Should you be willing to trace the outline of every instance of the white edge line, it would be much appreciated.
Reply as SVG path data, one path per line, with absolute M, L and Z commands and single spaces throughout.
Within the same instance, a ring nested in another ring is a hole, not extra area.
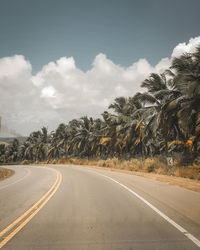
M 47 167 L 35 166 L 31 165 L 27 167 L 24 166 L 24 170 L 25 169 L 27 173 L 19 179 L 11 183 L 5 185 L 1 187 L 0 186 L 0 190 L 4 189 L 5 188 L 15 184 L 21 181 L 25 178 L 29 176 L 31 171 L 30 170 L 29 168 L 33 168 L 31 167 L 37 168 L 48 169 L 52 169 Z M 6 178 L 5 180 L 7 180 Z M 18 166 L 17 167 L 18 169 Z
M 25 178 L 30 175 L 30 169 L 24 168 L 26 170 L 26 174 L 24 176 L 17 180 L 11 183 L 5 185 L 1 187 L 0 186 L 0 190 L 1 190 L 12 185 L 17 183 L 21 181 Z
M 99 173 L 95 171 L 95 173 L 104 177 L 118 184 L 128 191 L 134 195 L 139 199 L 142 201 L 153 210 L 163 218 L 169 223 L 175 227 L 178 230 L 182 233 L 189 239 L 199 247 L 200 247 L 200 242 L 196 237 L 191 234 L 185 229 L 181 226 L 171 219 L 157 208 L 154 206 L 149 202 L 135 192 L 131 189 L 129 188 L 125 185 L 110 177 Z M 94 172 L 93 170 L 92 172 Z

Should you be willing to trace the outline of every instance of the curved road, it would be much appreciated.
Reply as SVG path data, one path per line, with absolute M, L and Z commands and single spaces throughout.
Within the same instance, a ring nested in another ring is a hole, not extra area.
M 108 250 L 112 249 L 117 250 L 164 250 L 187 250 L 200 249 L 200 194 L 195 192 L 136 176 L 107 170 L 76 166 L 48 166 L 39 167 L 33 166 L 9 166 L 16 171 L 14 176 L 0 182 L 0 249 L 2 242 L 8 241 L 1 249 L 14 250 L 65 250 Z M 5 233 L 5 228 L 9 229 Z

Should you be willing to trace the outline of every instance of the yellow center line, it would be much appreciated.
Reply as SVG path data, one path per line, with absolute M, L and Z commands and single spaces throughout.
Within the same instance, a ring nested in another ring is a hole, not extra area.
M 55 193 L 59 187 L 62 181 L 62 176 L 60 172 L 54 169 L 51 169 L 51 170 L 56 172 L 57 176 L 56 175 L 56 180 L 54 184 L 52 186 L 41 198 L 38 202 L 37 202 L 29 209 L 23 214 L 19 217 L 2 231 L 0 233 L 0 238 L 8 232 L 11 231 L 0 243 L 0 248 L 1 248 L 12 238 L 31 220 L 50 199 Z M 19 226 L 12 231 L 11 230 L 20 222 Z M 22 220 L 26 217 L 27 217 L 23 222 Z
M 56 172 L 57 176 L 56 175 L 56 180 L 55 182 L 49 190 L 43 195 L 39 201 L 38 201 L 29 209 L 23 214 L 19 217 L 7 227 L 2 231 L 0 233 L 0 237 L 2 237 L 5 233 L 9 231 L 17 224 L 23 219 L 30 213 L 35 209 L 36 209 L 39 204 L 44 200 L 55 187 L 57 184 L 59 178 L 59 174 L 61 174 L 56 170 L 50 169 Z

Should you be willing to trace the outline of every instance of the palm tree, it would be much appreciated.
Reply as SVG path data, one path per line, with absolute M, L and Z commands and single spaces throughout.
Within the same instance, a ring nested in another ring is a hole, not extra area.
M 22 145 L 15 139 L 11 144 L 5 147 L 0 145 L 0 152 L 1 162 L 4 158 L 8 161 L 14 161 L 26 159 L 33 161 L 43 161 L 47 159 L 51 159 L 65 157 L 97 157 L 105 159 L 109 157 L 128 158 L 139 156 L 145 157 L 160 154 L 178 151 L 184 153 L 188 158 L 188 154 L 195 158 L 200 152 L 200 47 L 199 45 L 194 53 L 187 53 L 177 58 L 173 58 L 171 67 L 162 74 L 153 73 L 146 79 L 142 82 L 141 87 L 145 88 L 147 92 L 138 93 L 132 97 L 117 97 L 109 107 L 109 112 L 105 111 L 102 115 L 103 119 L 95 119 L 85 116 L 79 119 L 74 119 L 67 124 L 61 123 L 57 129 L 50 134 L 48 134 L 47 128 L 43 127 L 40 131 L 33 131 Z
M 170 80 L 168 80 L 166 72 L 160 75 L 154 73 L 150 75 L 148 79 L 144 80 L 141 87 L 147 88 L 147 92 L 141 93 L 136 94 L 136 98 L 142 102 L 145 106 L 146 111 L 145 112 L 145 133 L 149 135 L 145 137 L 154 138 L 154 145 L 158 145 L 156 146 L 160 148 L 161 153 L 164 149 L 166 155 L 168 155 L 168 143 L 171 139 L 174 136 L 178 134 L 177 118 L 172 111 L 171 105 L 172 101 L 180 97 L 181 92 L 171 85 L 173 85 L 170 78 Z M 151 139 L 151 144 L 154 148 L 153 144 Z M 151 147 L 149 151 L 153 152 Z M 160 141 L 161 137 L 163 140 L 163 142 Z M 160 138 L 159 134 L 163 134 Z M 148 138 L 147 143 L 148 143 L 149 139 Z
M 62 123 L 61 123 L 56 130 L 56 131 L 51 133 L 51 143 L 50 143 L 47 155 L 49 156 L 47 157 L 51 159 L 54 158 L 59 158 L 64 156 L 66 152 L 66 138 L 67 140 L 66 133 L 66 125 Z
M 200 57 L 199 55 L 200 51 L 200 45 L 193 54 L 188 53 L 184 54 L 178 58 L 174 58 L 172 62 L 171 70 L 168 71 L 168 73 L 172 78 L 171 82 L 176 89 L 181 92 L 181 96 L 178 100 L 174 100 L 171 104 L 174 108 L 177 117 L 179 128 L 181 132 L 183 142 L 187 145 L 191 145 L 195 155 L 199 150 L 199 143 L 198 143 L 200 135 L 199 136 L 200 127 L 199 123 L 200 109 Z

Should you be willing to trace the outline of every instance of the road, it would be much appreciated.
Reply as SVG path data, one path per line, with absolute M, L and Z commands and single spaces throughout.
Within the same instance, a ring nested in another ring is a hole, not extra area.
M 116 172 L 80 166 L 51 166 L 9 166 L 15 171 L 15 175 L 5 180 L 0 182 L 0 248 L 7 250 L 65 250 L 108 250 L 112 249 L 117 250 L 172 250 L 191 250 L 200 248 L 200 194 L 192 191 L 137 176 Z

